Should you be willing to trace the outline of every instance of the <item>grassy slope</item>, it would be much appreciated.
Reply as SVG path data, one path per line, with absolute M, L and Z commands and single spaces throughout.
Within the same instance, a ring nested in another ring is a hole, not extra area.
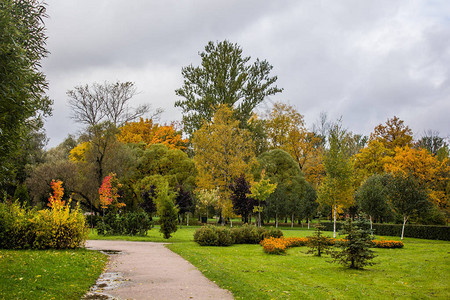
M 98 252 L 81 249 L 75 250 L 0 250 L 0 299 L 80 299 L 93 284 L 101 273 L 107 260 L 107 256 Z

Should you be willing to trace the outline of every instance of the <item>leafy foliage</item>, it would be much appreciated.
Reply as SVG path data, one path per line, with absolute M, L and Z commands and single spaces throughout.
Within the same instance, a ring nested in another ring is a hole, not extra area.
M 43 127 L 42 118 L 50 115 L 52 102 L 45 94 L 48 84 L 45 75 L 39 70 L 41 66 L 41 60 L 47 56 L 48 52 L 45 47 L 46 43 L 44 20 L 46 16 L 45 7 L 40 1 L 34 0 L 29 1 L 21 0 L 5 0 L 0 3 L 1 16 L 0 21 L 0 124 L 0 188 L 4 186 L 14 179 L 17 166 L 16 161 L 21 148 L 26 144 L 25 139 L 30 131 Z
M 175 102 L 175 107 L 181 107 L 183 111 L 184 130 L 190 135 L 201 127 L 204 122 L 210 122 L 219 106 L 224 105 L 235 108 L 237 118 L 243 127 L 251 116 L 253 109 L 267 97 L 283 91 L 275 86 L 277 76 L 269 77 L 272 67 L 267 61 L 258 59 L 253 63 L 249 65 L 250 57 L 243 57 L 241 47 L 226 40 L 215 44 L 210 41 L 205 47 L 204 51 L 199 54 L 202 60 L 201 66 L 196 67 L 192 65 L 182 68 L 182 75 L 184 79 L 183 86 L 174 92 L 185 99 Z
M 137 144 L 143 142 L 148 147 L 154 144 L 162 144 L 171 149 L 176 149 L 185 150 L 188 142 L 188 139 L 182 139 L 181 132 L 175 129 L 175 124 L 161 126 L 160 124 L 154 123 L 152 119 L 146 119 L 140 118 L 139 122 L 128 122 L 120 128 L 120 132 L 118 136 L 118 141 L 125 143 L 135 143 Z

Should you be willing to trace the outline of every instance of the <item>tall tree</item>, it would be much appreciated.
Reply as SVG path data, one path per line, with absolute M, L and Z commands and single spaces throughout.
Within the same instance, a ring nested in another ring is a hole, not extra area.
M 347 150 L 345 146 L 344 140 L 346 136 L 346 130 L 343 129 L 341 123 L 339 122 L 334 124 L 329 133 L 329 149 L 326 154 L 324 164 L 326 175 L 319 189 L 319 194 L 318 201 L 323 205 L 327 205 L 332 207 L 334 227 L 333 232 L 333 237 L 336 237 L 336 226 L 337 210 L 340 209 L 350 207 L 353 203 L 353 175 L 352 165 L 348 157 L 346 156 Z
M 408 126 L 404 124 L 404 121 L 395 116 L 391 119 L 388 119 L 385 125 L 381 124 L 375 127 L 374 132 L 370 136 L 370 140 L 378 140 L 383 143 L 386 148 L 392 150 L 396 147 L 403 147 L 407 146 L 411 147 L 413 138 L 412 131 Z
M 114 83 L 105 82 L 102 84 L 97 83 L 75 86 L 73 90 L 70 90 L 66 93 L 69 98 L 69 104 L 72 109 L 72 118 L 77 121 L 90 126 L 96 125 L 103 121 L 108 121 L 112 123 L 116 126 L 120 126 L 126 123 L 139 118 L 151 111 L 149 105 L 141 105 L 135 108 L 131 107 L 129 101 L 137 94 L 137 90 L 133 82 L 122 82 L 118 81 Z M 163 110 L 157 109 L 152 118 L 158 116 Z
M 52 101 L 45 95 L 48 85 L 45 75 L 40 71 L 41 61 L 48 53 L 45 47 L 46 43 L 45 27 L 43 20 L 46 16 L 45 7 L 39 0 L 6 0 L 0 2 L 0 189 L 14 177 L 16 155 L 25 141 L 27 133 L 32 129 L 42 128 L 42 118 L 50 115 Z
M 243 57 L 241 47 L 226 40 L 221 42 L 214 43 L 211 41 L 205 46 L 205 50 L 199 54 L 202 60 L 201 66 L 195 67 L 191 65 L 182 68 L 182 75 L 184 79 L 183 86 L 175 91 L 176 95 L 185 99 L 175 101 L 175 106 L 182 108 L 184 128 L 187 133 L 191 134 L 201 127 L 204 122 L 210 122 L 219 105 L 224 104 L 234 108 L 236 112 L 236 117 L 245 128 L 255 106 L 262 102 L 266 96 L 273 95 L 282 91 L 275 84 L 277 76 L 270 77 L 272 66 L 265 60 L 257 60 L 250 65 L 250 57 Z
M 195 154 L 193 159 L 198 172 L 197 179 L 197 187 L 200 189 L 212 189 L 219 188 L 220 194 L 220 202 L 219 207 L 226 207 L 230 201 L 230 187 L 234 180 L 243 174 L 250 174 L 251 167 L 255 163 L 254 152 L 254 145 L 249 137 L 250 135 L 247 130 L 239 128 L 239 122 L 233 118 L 233 110 L 229 107 L 223 104 L 215 114 L 212 122 L 205 123 L 199 130 L 194 133 L 192 142 Z

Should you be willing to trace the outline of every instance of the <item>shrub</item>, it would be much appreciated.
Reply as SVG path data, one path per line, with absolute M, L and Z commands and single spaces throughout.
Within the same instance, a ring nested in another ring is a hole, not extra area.
M 286 240 L 283 238 L 276 238 L 270 237 L 260 242 L 260 245 L 263 247 L 263 251 L 270 254 L 278 254 L 276 255 L 286 254 L 286 250 L 287 246 Z
M 194 236 L 194 241 L 198 243 L 199 245 L 204 246 L 229 246 L 234 243 L 234 239 L 230 229 L 226 227 L 210 226 L 203 226 L 195 231 Z
M 37 211 L 34 209 L 29 210 L 19 205 L 18 202 L 12 203 L 0 203 L 0 248 L 9 249 L 50 249 L 59 249 L 76 248 L 82 246 L 87 238 L 88 230 L 85 224 L 85 220 L 78 206 L 74 209 L 70 209 L 70 201 L 66 204 L 62 200 L 48 209 Z
M 404 237 L 408 237 L 425 239 L 450 241 L 450 226 L 424 225 L 419 225 L 407 224 L 405 227 Z M 373 224 L 374 234 L 378 235 L 389 236 L 401 236 L 402 224 Z M 333 231 L 333 223 L 329 222 L 322 223 L 325 227 L 325 231 Z M 338 231 L 342 226 L 341 223 L 337 223 L 337 227 Z
M 11 203 L 0 203 L 0 248 L 7 249 L 27 249 L 32 247 L 35 237 L 35 224 L 32 220 L 36 211 L 34 210 L 28 210 L 23 206 L 20 205 L 18 201 Z
M 403 242 L 402 241 L 384 240 L 372 240 L 373 247 L 378 248 L 403 248 L 404 246 Z
M 281 230 L 271 227 L 267 229 L 263 227 L 257 227 L 253 225 L 245 224 L 240 227 L 235 227 L 231 229 L 234 238 L 235 244 L 258 244 L 266 238 L 271 237 L 278 238 L 284 236 Z
M 124 234 L 131 235 L 138 235 L 143 236 L 147 235 L 147 231 L 151 229 L 153 225 L 148 214 L 143 211 L 138 211 L 136 212 L 130 212 L 125 214 L 123 220 L 124 218 Z
M 153 225 L 148 214 L 143 211 L 139 211 L 137 212 L 129 212 L 122 215 L 117 213 L 111 212 L 104 216 L 102 221 L 97 222 L 96 230 L 98 234 L 103 235 L 139 235 L 143 236 L 147 234 L 147 231 L 151 229 Z
M 71 249 L 83 246 L 88 234 L 88 230 L 86 226 L 85 219 L 80 209 L 78 203 L 75 209 L 70 210 L 70 201 L 66 204 L 54 204 L 50 210 L 44 210 L 38 211 L 34 221 L 36 224 L 36 236 L 33 244 L 33 248 L 38 249 Z

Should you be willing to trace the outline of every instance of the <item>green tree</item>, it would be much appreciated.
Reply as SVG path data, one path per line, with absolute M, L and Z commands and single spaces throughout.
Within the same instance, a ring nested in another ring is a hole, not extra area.
M 274 215 L 276 224 L 278 224 L 279 212 L 290 216 L 292 221 L 295 214 L 300 215 L 300 213 L 297 205 L 301 200 L 304 194 L 305 182 L 303 175 L 296 161 L 286 152 L 280 149 L 276 149 L 264 153 L 258 157 L 259 167 L 255 176 L 256 178 L 263 169 L 272 183 L 277 183 L 277 188 L 273 194 L 266 200 L 269 215 Z
M 361 269 L 368 265 L 374 265 L 371 261 L 375 256 L 373 250 L 369 249 L 372 245 L 371 232 L 368 228 L 367 220 L 363 217 L 359 216 L 355 224 L 349 217 L 343 225 L 342 233 L 346 235 L 343 240 L 336 243 L 338 247 L 342 248 L 342 251 L 338 252 L 338 251 L 332 253 L 333 262 L 337 262 L 354 269 Z
M 323 206 L 326 205 L 331 206 L 333 213 L 333 220 L 334 224 L 333 233 L 333 237 L 336 238 L 336 226 L 337 210 L 340 209 L 350 207 L 353 203 L 353 190 L 352 165 L 347 155 L 347 150 L 345 144 L 346 130 L 344 130 L 339 121 L 330 129 L 329 138 L 328 138 L 330 146 L 325 156 L 324 163 L 326 175 L 319 189 L 318 198 L 319 203 Z
M 308 230 L 310 226 L 310 221 L 317 213 L 318 204 L 317 201 L 317 193 L 313 186 L 310 183 L 306 182 L 304 195 L 301 200 L 301 208 L 300 217 L 302 218 L 306 218 L 308 225 Z
M 177 231 L 177 224 L 178 208 L 175 206 L 174 201 L 175 194 L 170 194 L 167 186 L 169 185 L 165 184 L 158 187 L 157 206 L 157 212 L 160 218 L 160 231 L 163 235 L 165 239 L 169 239 L 173 233 Z
M 372 230 L 372 224 L 373 220 L 382 220 L 387 218 L 390 213 L 388 202 L 388 188 L 387 183 L 386 176 L 375 174 L 368 178 L 359 188 L 356 193 L 356 197 L 358 205 L 361 211 L 369 216 L 370 224 Z
M 430 205 L 426 191 L 419 183 L 417 179 L 410 175 L 399 173 L 390 176 L 389 187 L 389 193 L 388 195 L 390 204 L 396 213 L 403 217 L 403 223 L 401 237 L 403 240 L 405 224 L 413 214 L 422 213 L 429 209 Z
M 191 65 L 182 68 L 182 75 L 184 79 L 184 85 L 175 91 L 176 95 L 185 99 L 175 101 L 175 106 L 182 108 L 184 129 L 190 135 L 201 127 L 203 123 L 211 121 L 214 114 L 219 105 L 227 105 L 235 109 L 237 119 L 244 128 L 248 120 L 252 115 L 253 109 L 267 97 L 283 91 L 274 85 L 278 77 L 269 75 L 273 67 L 265 60 L 257 60 L 250 65 L 250 57 L 243 57 L 241 47 L 226 40 L 221 42 L 214 43 L 210 41 L 206 46 L 204 51 L 199 54 L 202 60 L 201 66 L 195 67 Z
M 308 254 L 312 254 L 320 257 L 322 253 L 324 253 L 328 254 L 332 251 L 330 250 L 331 246 L 331 239 L 323 235 L 323 230 L 326 227 L 319 223 L 315 225 L 315 229 L 313 235 L 314 236 L 308 236 L 307 246 L 310 248 L 307 252 Z
M 45 76 L 40 70 L 41 60 L 47 56 L 48 52 L 45 47 L 46 43 L 45 28 L 43 20 L 46 16 L 44 6 L 38 0 L 6 0 L 0 2 L 0 188 L 13 179 L 17 154 L 26 140 L 27 133 L 33 129 L 41 128 L 43 124 L 42 118 L 50 115 L 52 102 L 45 94 L 48 84 Z

